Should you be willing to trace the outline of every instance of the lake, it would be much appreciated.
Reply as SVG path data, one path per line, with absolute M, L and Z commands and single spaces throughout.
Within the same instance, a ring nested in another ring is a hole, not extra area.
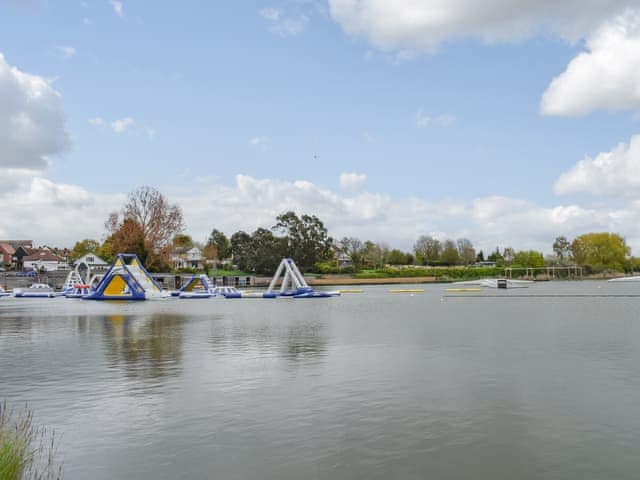
M 17 406 L 27 402 L 35 410 L 37 422 L 54 428 L 60 435 L 58 445 L 66 479 L 424 479 L 637 479 L 640 474 L 640 296 L 640 285 L 586 281 L 540 283 L 526 289 L 486 290 L 482 294 L 446 292 L 447 285 L 425 285 L 425 293 L 391 295 L 387 286 L 364 287 L 364 293 L 314 300 L 179 300 L 115 303 L 63 299 L 0 299 L 0 397 Z

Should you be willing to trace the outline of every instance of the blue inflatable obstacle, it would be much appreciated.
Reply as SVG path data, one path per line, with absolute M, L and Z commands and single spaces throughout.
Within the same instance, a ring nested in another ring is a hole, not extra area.
M 226 298 L 279 298 L 288 297 L 297 299 L 308 298 L 326 298 L 340 295 L 340 292 L 315 291 L 307 284 L 302 274 L 293 260 L 289 258 L 285 258 L 281 262 L 265 293 L 242 293 L 240 292 L 236 295 L 227 295 Z M 281 279 L 280 288 L 276 289 L 277 284 Z
M 208 277 L 205 275 L 194 275 L 177 291 L 171 293 L 172 296 L 184 299 L 198 299 L 211 298 L 214 294 L 213 288 L 210 283 Z
M 83 298 L 89 300 L 136 300 L 159 299 L 168 297 L 170 293 L 162 290 L 161 286 L 154 280 L 135 254 L 118 254 L 111 267 L 106 273 L 93 292 Z

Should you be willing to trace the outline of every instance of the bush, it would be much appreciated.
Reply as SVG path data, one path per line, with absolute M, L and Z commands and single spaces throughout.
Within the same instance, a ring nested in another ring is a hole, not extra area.
M 312 270 L 313 273 L 326 274 L 352 274 L 356 273 L 355 267 L 351 266 L 340 267 L 336 266 L 333 262 L 316 262 Z

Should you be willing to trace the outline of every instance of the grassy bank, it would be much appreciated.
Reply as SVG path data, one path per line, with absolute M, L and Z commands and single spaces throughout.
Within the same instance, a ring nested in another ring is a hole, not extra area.
M 42 428 L 35 427 L 33 423 L 33 413 L 27 409 L 20 411 L 8 410 L 6 403 L 0 403 L 0 479 L 5 480 L 60 480 L 62 476 L 62 469 L 54 461 L 54 436 L 49 434 Z

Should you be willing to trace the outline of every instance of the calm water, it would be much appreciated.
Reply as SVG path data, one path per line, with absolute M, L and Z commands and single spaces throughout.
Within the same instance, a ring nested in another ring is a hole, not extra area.
M 181 300 L 116 304 L 62 299 L 46 300 L 0 299 L 0 395 L 16 405 L 26 401 L 36 410 L 38 422 L 52 426 L 63 435 L 59 443 L 66 479 L 163 479 L 186 478 L 255 479 L 637 479 L 640 475 L 640 298 L 515 298 L 443 298 L 446 286 L 428 286 L 425 294 L 389 295 L 387 287 L 368 287 L 364 294 L 319 300 Z M 640 286 L 586 282 L 537 284 L 533 288 L 485 292 L 492 295 L 640 293 Z

